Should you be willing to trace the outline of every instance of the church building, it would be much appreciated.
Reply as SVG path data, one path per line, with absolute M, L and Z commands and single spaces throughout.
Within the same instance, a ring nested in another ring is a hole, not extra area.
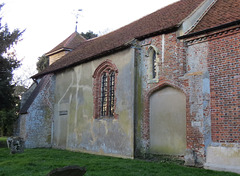
M 49 147 L 109 156 L 128 158 L 134 158 L 145 156 L 149 154 L 172 155 L 185 158 L 185 165 L 203 167 L 209 169 L 230 171 L 240 173 L 240 0 L 181 0 L 105 35 L 87 40 L 75 32 L 45 55 L 49 57 L 50 65 L 45 70 L 33 76 L 35 83 L 24 96 L 19 119 L 19 136 L 24 137 L 26 148 Z

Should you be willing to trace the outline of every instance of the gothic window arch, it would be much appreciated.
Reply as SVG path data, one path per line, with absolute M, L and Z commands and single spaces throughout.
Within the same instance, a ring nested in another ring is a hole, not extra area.
M 152 46 L 150 46 L 147 52 L 148 62 L 148 73 L 149 81 L 152 82 L 152 81 L 155 82 L 158 80 L 159 64 L 158 52 L 156 47 Z
M 93 75 L 94 81 L 93 93 L 94 97 L 94 117 L 95 119 L 102 118 L 115 118 L 117 117 L 115 112 L 116 102 L 115 94 L 116 86 L 116 79 L 118 72 L 117 68 L 111 61 L 107 60 L 99 65 L 95 71 Z

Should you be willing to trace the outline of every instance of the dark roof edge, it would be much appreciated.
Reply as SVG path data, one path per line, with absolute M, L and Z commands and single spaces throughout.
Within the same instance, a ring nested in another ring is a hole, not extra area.
M 28 112 L 29 107 L 31 106 L 35 99 L 38 95 L 42 89 L 46 84 L 47 80 L 48 82 L 49 77 L 43 77 L 39 83 L 38 83 L 36 87 L 28 98 L 27 100 L 21 109 L 20 108 L 19 114 L 27 114 Z
M 134 38 L 128 42 L 118 47 L 103 52 L 85 59 L 81 60 L 70 65 L 65 66 L 51 71 L 47 71 L 41 74 L 42 73 L 34 75 L 30 78 L 35 79 L 36 79 L 47 74 L 52 73 L 53 73 L 64 70 L 71 67 L 88 62 L 100 57 L 106 56 L 110 54 L 115 53 L 115 52 L 123 50 L 131 46 L 132 45 L 132 41 L 136 39 L 139 40 L 143 40 L 149 37 L 151 37 L 165 33 L 165 34 L 177 31 L 180 25 L 178 24 L 173 26 L 172 26 L 168 28 L 158 31 L 148 34 Z
M 147 38 L 156 36 L 162 34 L 166 34 L 177 31 L 181 24 L 177 24 L 177 25 L 172 26 L 168 28 L 163 29 L 159 31 L 158 31 L 148 34 L 141 36 L 136 37 L 137 40 L 143 40 Z
M 235 21 L 228 23 L 218 26 L 211 28 L 206 29 L 201 31 L 196 32 L 181 36 L 177 37 L 179 39 L 184 39 L 200 35 L 208 33 L 214 31 L 222 29 L 233 26 L 238 25 L 240 24 L 240 20 L 236 20 L 238 21 Z
M 41 74 L 42 73 L 34 75 L 30 78 L 34 79 L 37 79 L 47 74 L 52 73 L 58 72 L 74 66 L 82 64 L 96 59 L 97 58 L 109 55 L 110 54 L 115 53 L 117 51 L 121 51 L 125 49 L 130 47 L 131 46 L 131 42 L 127 43 L 123 45 L 118 47 L 111 50 L 105 51 L 96 55 L 84 59 L 74 63 L 70 65 L 65 66 L 60 68 L 54 69 L 56 70 L 47 71 Z
M 57 50 L 49 53 L 46 53 L 45 56 L 49 56 L 53 55 L 62 51 L 72 51 L 72 49 L 68 48 L 61 48 Z

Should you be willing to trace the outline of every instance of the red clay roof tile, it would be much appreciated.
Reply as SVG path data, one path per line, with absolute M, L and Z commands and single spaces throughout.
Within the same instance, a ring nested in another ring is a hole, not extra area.
M 110 33 L 93 39 L 85 42 L 82 42 L 75 50 L 64 56 L 50 66 L 44 71 L 33 76 L 33 78 L 37 78 L 42 76 L 46 74 L 62 70 L 67 68 L 93 59 L 109 52 L 126 47 L 126 43 L 134 39 L 139 39 L 155 34 L 160 33 L 164 31 L 169 31 L 170 29 L 178 27 L 184 19 L 188 17 L 204 0 L 182 0 L 177 2 L 163 8 L 134 22 Z
M 202 31 L 211 28 L 223 25 L 224 24 L 239 20 L 240 20 L 240 0 L 218 0 L 208 12 L 201 20 L 198 24 L 191 32 L 192 33 Z
M 45 54 L 48 56 L 55 52 L 60 50 L 63 49 L 63 50 L 65 49 L 69 49 L 74 50 L 81 42 L 85 42 L 87 40 L 79 34 L 80 33 L 75 32 L 73 33 L 67 38 L 62 42 L 55 47 L 47 53 Z

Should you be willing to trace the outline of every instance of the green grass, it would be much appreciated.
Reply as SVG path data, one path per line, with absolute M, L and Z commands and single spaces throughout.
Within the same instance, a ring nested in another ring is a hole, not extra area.
M 225 172 L 219 172 L 207 170 L 196 168 L 192 168 L 179 165 L 168 160 L 162 160 L 150 161 L 125 159 L 110 157 L 100 156 L 76 152 L 67 151 L 63 150 L 51 149 L 25 149 L 24 153 L 20 154 L 10 154 L 9 149 L 5 148 L 0 148 L 0 176 L 44 176 L 53 169 L 70 165 L 78 165 L 87 169 L 86 176 L 208 176 L 237 176 L 238 174 L 229 173 Z
M 7 145 L 6 141 L 8 137 L 0 137 L 0 148 L 2 148 L 7 147 Z
M 8 137 L 0 137 L 0 141 L 2 141 L 6 142 L 6 141 Z
M 0 148 L 0 176 L 44 176 L 53 169 L 69 165 L 77 165 L 86 167 L 87 171 L 86 176 L 156 176 L 160 175 L 167 176 L 207 176 L 205 175 L 214 176 L 233 176 L 238 174 L 222 172 L 218 172 L 196 168 L 190 168 L 182 166 L 169 162 L 149 162 L 141 160 L 122 159 L 118 158 L 100 156 L 81 153 L 52 149 L 26 149 L 24 153 L 18 154 L 13 155 L 9 154 L 9 149 L 5 148 Z

